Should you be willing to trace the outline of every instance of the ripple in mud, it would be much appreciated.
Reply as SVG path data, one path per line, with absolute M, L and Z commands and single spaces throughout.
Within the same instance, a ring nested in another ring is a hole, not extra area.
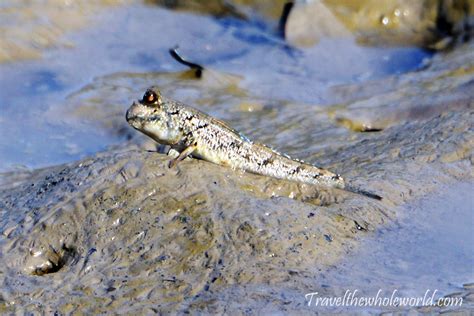
M 6 278 L 23 266 L 31 267 L 28 272 L 39 275 L 49 273 L 67 278 L 79 297 L 88 297 L 87 290 L 79 290 L 101 275 L 101 282 L 95 286 L 94 292 L 116 307 L 124 305 L 128 297 L 150 297 L 151 304 L 162 310 L 173 310 L 176 303 L 232 283 L 260 282 L 266 279 L 283 280 L 288 277 L 277 271 L 310 269 L 315 262 L 330 263 L 355 240 L 356 230 L 350 217 L 321 208 L 278 196 L 283 193 L 298 197 L 294 192 L 299 186 L 253 175 L 235 173 L 231 170 L 200 161 L 184 161 L 176 171 L 166 168 L 168 158 L 157 154 L 132 151 L 105 155 L 79 167 L 80 173 L 70 176 L 72 183 L 82 183 L 70 194 L 64 181 L 48 190 L 49 206 L 38 209 L 36 223 L 18 227 L 2 243 L 7 257 L 2 258 L 7 264 Z M 21 281 L 29 285 L 30 296 L 41 291 L 43 296 L 52 299 L 57 296 L 57 290 L 65 288 L 58 279 L 48 286 L 42 281 L 34 281 L 26 276 L 20 276 Z M 18 210 L 6 222 L 7 226 L 27 220 L 30 207 L 43 202 L 44 195 L 24 199 L 21 204 L 9 205 Z M 51 179 L 48 172 L 37 174 L 29 180 L 35 184 L 22 186 L 23 190 L 35 190 L 36 183 Z M 328 190 L 327 196 L 341 195 L 338 202 L 355 198 L 354 204 L 360 204 L 364 199 Z M 73 260 L 64 260 L 69 253 L 62 245 L 75 245 Z M 315 256 L 321 247 L 330 247 L 332 251 L 324 256 Z M 81 308 L 89 306 L 96 312 L 102 309 L 91 302 Z M 97 249 L 97 255 L 86 256 L 87 249 Z M 367 208 L 378 208 L 377 204 L 365 201 Z M 261 274 L 261 266 L 271 267 L 268 273 Z M 324 201 L 324 189 L 315 199 Z M 331 235 L 332 242 L 328 243 L 326 235 Z M 11 191 L 7 196 L 9 201 L 13 198 Z M 18 267 L 18 260 L 23 261 L 27 262 Z M 327 201 L 325 205 L 338 205 Z M 19 299 L 8 296 L 9 300 Z M 61 303 L 58 308 L 66 308 Z
M 178 26 L 168 11 L 133 5 L 103 17 L 110 29 L 100 29 L 100 35 L 114 33 L 112 40 L 105 36 L 96 37 L 100 43 L 86 40 L 81 53 L 66 58 L 58 51 L 40 67 L 65 76 L 77 85 L 95 76 L 95 81 L 65 98 L 63 94 L 53 101 L 62 106 L 38 105 L 26 130 L 36 137 L 34 126 L 42 125 L 35 115 L 40 111 L 48 117 L 90 118 L 104 127 L 105 134 L 133 137 L 122 115 L 133 97 L 139 97 L 150 84 L 161 84 L 166 95 L 198 107 L 227 121 L 256 140 L 276 146 L 280 150 L 341 173 L 352 185 L 382 194 L 385 199 L 376 201 L 338 190 L 305 186 L 238 172 L 197 160 L 185 160 L 175 171 L 167 168 L 169 157 L 140 149 L 128 143 L 75 163 L 32 171 L 18 170 L 1 175 L 0 198 L 0 313 L 106 313 L 112 311 L 131 314 L 195 312 L 225 314 L 230 310 L 242 313 L 315 313 L 306 307 L 304 293 L 316 290 L 325 295 L 338 294 L 330 285 L 336 280 L 326 271 L 345 272 L 338 267 L 342 259 L 357 255 L 367 236 L 373 236 L 383 227 L 396 221 L 404 210 L 396 207 L 418 196 L 438 190 L 441 184 L 472 179 L 473 149 L 472 112 L 472 42 L 444 55 L 437 55 L 422 71 L 389 78 L 368 84 L 342 86 L 321 96 L 320 92 L 336 81 L 353 82 L 354 78 L 387 63 L 369 63 L 361 51 L 336 69 L 324 61 L 339 60 L 332 54 L 338 50 L 350 55 L 352 51 L 334 49 L 293 55 L 253 28 L 236 31 L 236 24 L 182 14 Z M 226 71 L 244 76 L 204 72 L 201 80 L 196 80 L 186 72 L 171 72 L 169 64 L 157 66 L 157 62 L 177 38 L 219 65 L 226 63 Z M 16 111 L 18 104 L 31 106 L 30 102 L 15 103 L 20 97 L 13 94 L 29 77 L 13 68 L 3 82 L 9 85 L 7 98 L 11 116 L 0 126 L 17 126 L 14 113 L 20 113 L 24 124 L 26 111 Z M 374 133 L 354 133 L 335 123 L 340 118 L 382 129 Z M 87 52 L 91 48 L 108 50 L 95 61 L 103 66 L 98 73 Z M 149 25 L 168 32 L 160 41 L 149 41 Z M 378 116 L 371 120 L 358 117 L 358 110 Z M 462 288 L 463 295 L 472 297 L 472 286 L 468 284 Z M 427 106 L 433 101 L 434 108 L 415 108 L 420 99 Z M 81 65 L 65 72 L 60 64 Z M 311 101 L 319 104 L 299 104 L 289 99 Z M 58 115 L 64 104 L 71 116 Z M 153 74 L 137 67 L 147 68 L 160 69 Z M 197 47 L 193 36 L 199 37 L 203 44 Z M 6 137 L 9 145 L 18 137 Z M 52 88 L 65 88 L 54 81 Z M 378 79 L 376 71 L 368 77 Z M 141 143 L 132 137 L 131 144 Z M 126 68 L 131 72 L 116 72 Z M 98 140 L 84 140 L 93 144 Z
M 462 154 L 448 164 L 443 163 L 443 155 L 456 152 L 463 143 L 451 142 L 459 136 L 473 138 L 466 129 L 469 115 L 465 113 L 451 113 L 431 120 L 424 125 L 413 123 L 385 130 L 385 136 L 344 149 L 345 155 L 380 151 L 389 152 L 403 147 L 403 160 L 396 155 L 380 154 L 378 160 L 362 163 L 341 157 L 342 169 L 353 170 L 348 178 L 357 184 L 384 193 L 384 200 L 376 201 L 337 190 L 319 188 L 311 194 L 296 184 L 239 172 L 198 160 L 185 160 L 175 169 L 167 169 L 168 157 L 155 153 L 127 149 L 103 153 L 79 163 L 36 171 L 15 187 L 0 190 L 1 209 L 0 264 L 5 268 L 0 277 L 5 286 L 0 293 L 6 302 L 14 302 L 16 307 L 4 310 L 25 312 L 39 309 L 26 304 L 25 297 L 35 297 L 45 306 L 44 310 L 104 312 L 112 310 L 126 312 L 143 312 L 152 307 L 159 312 L 175 312 L 191 308 L 195 311 L 224 311 L 226 304 L 216 298 L 241 294 L 242 305 L 231 305 L 243 311 L 248 305 L 259 311 L 259 304 L 270 304 L 274 309 L 288 308 L 293 311 L 304 309 L 304 294 L 316 288 L 330 296 L 331 289 L 323 286 L 332 282 L 323 272 L 357 249 L 360 239 L 397 218 L 393 206 L 431 190 L 439 183 L 469 176 L 466 170 L 469 157 Z M 54 272 L 39 277 L 20 273 L 31 259 L 31 249 L 43 251 L 39 262 L 31 262 L 34 273 Z M 424 145 L 429 140 L 437 143 L 438 153 L 428 165 L 423 157 L 432 154 L 432 149 Z M 43 194 L 36 195 L 37 188 L 63 178 Z M 74 255 L 64 263 L 68 253 L 63 246 L 74 250 Z M 455 135 L 450 128 L 466 131 Z M 405 142 L 413 137 L 424 141 Z M 303 203 L 307 194 L 311 203 Z M 258 295 L 263 288 L 266 293 Z

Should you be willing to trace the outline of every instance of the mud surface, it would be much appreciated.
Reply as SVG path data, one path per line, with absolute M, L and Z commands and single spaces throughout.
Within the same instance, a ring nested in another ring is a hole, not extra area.
M 79 310 L 95 313 L 112 309 L 124 312 L 185 311 L 223 312 L 229 308 L 252 312 L 278 310 L 295 311 L 305 307 L 304 295 L 316 286 L 327 295 L 332 290 L 321 286 L 332 282 L 325 269 L 337 266 L 339 259 L 353 254 L 363 239 L 384 224 L 391 223 L 404 212 L 394 207 L 452 181 L 471 179 L 471 155 L 464 150 L 473 137 L 470 130 L 471 114 L 467 112 L 456 112 L 434 118 L 422 124 L 412 123 L 389 129 L 382 135 L 374 139 L 339 148 L 339 152 L 363 159 L 363 152 L 378 152 L 373 162 L 360 163 L 341 154 L 329 157 L 340 170 L 353 170 L 347 174 L 358 185 L 381 193 L 385 199 L 380 202 L 338 191 L 306 191 L 294 184 L 277 182 L 263 177 L 240 173 L 201 161 L 189 160 L 182 163 L 176 171 L 166 168 L 167 157 L 156 153 L 133 149 L 103 153 L 81 162 L 33 172 L 14 188 L 1 190 L 2 214 L 2 293 L 4 311 L 36 310 L 69 312 Z M 436 146 L 436 155 L 426 146 L 427 142 Z M 458 154 L 447 163 L 443 163 L 444 157 Z M 461 138 L 454 136 L 453 129 L 459 130 Z
M 467 42 L 433 55 L 415 47 L 408 56 L 409 63 L 400 62 L 408 48 L 358 47 L 353 41 L 325 39 L 313 48 L 292 49 L 272 32 L 278 14 L 269 9 L 266 0 L 255 4 L 236 0 L 231 8 L 215 0 L 213 10 L 190 1 L 184 5 L 177 1 L 171 11 L 154 6 L 161 1 L 147 1 L 145 5 L 115 7 L 102 15 L 106 25 L 122 25 L 118 33 L 99 25 L 72 36 L 78 48 L 46 50 L 43 60 L 0 65 L 3 103 L 1 120 L 0 229 L 0 313 L 136 313 L 238 313 L 242 314 L 340 312 L 420 312 L 471 311 L 474 307 L 474 271 L 468 268 L 473 259 L 472 238 L 473 129 L 474 67 L 473 42 Z M 126 125 L 124 110 L 152 84 L 159 85 L 166 96 L 187 103 L 226 121 L 252 139 L 342 175 L 352 186 L 380 194 L 382 202 L 344 191 L 280 181 L 225 168 L 190 158 L 169 170 L 166 151 Z M 397 288 L 401 295 L 423 295 L 429 287 L 438 287 L 437 296 L 464 297 L 463 307 L 325 309 L 307 305 L 306 293 L 317 292 L 322 296 L 341 296 L 345 290 L 357 288 L 364 294 L 375 295 L 377 288 L 389 292 Z M 206 66 L 200 78 L 169 57 L 166 50 L 181 41 L 183 55 Z M 145 28 L 162 28 L 170 33 L 151 42 Z M 85 53 L 100 40 L 93 63 Z M 330 63 L 334 54 L 342 61 L 337 65 Z M 263 27 L 258 19 L 270 19 Z M 207 32 L 193 32 L 200 27 Z
M 326 36 L 352 38 L 365 45 L 413 45 L 439 49 L 445 47 L 454 41 L 468 37 L 474 23 L 472 16 L 474 12 L 474 4 L 471 0 L 449 1 L 442 0 L 436 1 L 419 1 L 397 0 L 380 2 L 376 0 L 326 0 L 306 3 L 296 3 L 288 18 L 285 30 L 286 37 L 291 43 L 302 46 L 313 45 Z

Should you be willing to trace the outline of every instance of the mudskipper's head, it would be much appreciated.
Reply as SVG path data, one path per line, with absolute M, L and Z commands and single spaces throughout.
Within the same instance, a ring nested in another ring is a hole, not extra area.
M 179 141 L 179 132 L 177 129 L 176 124 L 172 124 L 172 119 L 169 113 L 167 104 L 163 100 L 160 91 L 155 87 L 151 87 L 146 91 L 141 100 L 135 101 L 127 111 L 126 114 L 126 120 L 131 126 L 152 138 L 156 141 L 163 144 L 173 144 Z

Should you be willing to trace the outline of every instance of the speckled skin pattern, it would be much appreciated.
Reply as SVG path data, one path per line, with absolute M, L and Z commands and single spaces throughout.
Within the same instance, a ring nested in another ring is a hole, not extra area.
M 142 100 L 133 103 L 126 113 L 126 119 L 131 126 L 147 135 L 159 143 L 169 145 L 174 149 L 186 156 L 190 155 L 213 163 L 275 178 L 306 183 L 340 188 L 344 188 L 344 181 L 342 177 L 328 171 L 281 154 L 263 145 L 253 143 L 245 137 L 224 123 L 210 116 L 191 107 L 175 101 L 164 99 L 157 87 L 151 87 L 145 94 Z

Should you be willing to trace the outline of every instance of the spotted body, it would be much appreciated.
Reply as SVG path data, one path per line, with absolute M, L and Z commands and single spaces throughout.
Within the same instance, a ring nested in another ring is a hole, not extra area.
M 340 188 L 344 188 L 344 180 L 339 175 L 281 154 L 263 145 L 254 143 L 230 127 L 225 123 L 182 103 L 164 99 L 156 87 L 149 88 L 140 101 L 133 103 L 126 113 L 126 119 L 131 126 L 149 136 L 159 143 L 169 145 L 181 154 L 171 162 L 170 167 L 186 157 L 190 156 L 229 167 L 276 178 L 299 182 Z

